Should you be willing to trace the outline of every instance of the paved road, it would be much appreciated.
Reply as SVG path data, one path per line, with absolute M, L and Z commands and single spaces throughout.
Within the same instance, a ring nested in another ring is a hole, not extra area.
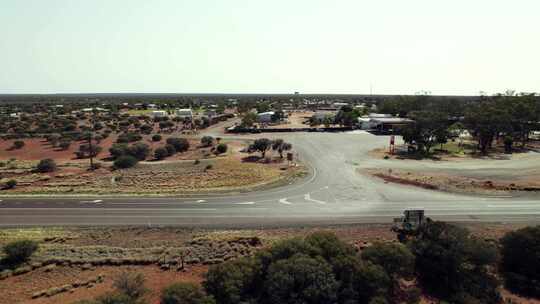
M 387 144 L 388 138 L 375 136 L 361 132 L 346 133 L 296 133 L 280 135 L 291 142 L 304 162 L 311 165 L 312 172 L 306 179 L 294 184 L 274 189 L 236 195 L 153 198 L 127 197 L 73 198 L 0 198 L 0 226 L 49 225 L 161 225 L 227 227 L 259 227 L 377 222 L 389 222 L 407 208 L 424 208 L 428 216 L 438 219 L 456 221 L 519 221 L 536 222 L 540 217 L 540 201 L 534 198 L 520 197 L 479 197 L 451 194 L 385 183 L 360 174 L 359 169 L 380 165 L 380 161 L 369 158 L 366 154 L 371 149 Z

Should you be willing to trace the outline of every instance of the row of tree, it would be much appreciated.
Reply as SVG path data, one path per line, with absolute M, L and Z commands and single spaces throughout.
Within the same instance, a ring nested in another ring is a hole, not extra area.
M 434 145 L 446 143 L 450 138 L 457 136 L 460 132 L 467 131 L 477 142 L 478 151 L 486 155 L 496 139 L 503 139 L 507 152 L 511 152 L 514 143 L 519 142 L 523 148 L 529 140 L 531 132 L 540 129 L 540 100 L 537 96 L 530 94 L 523 94 L 517 95 L 512 92 L 505 93 L 494 96 L 483 96 L 473 102 L 461 99 L 451 100 L 435 100 L 429 96 L 419 96 L 403 98 L 383 103 L 380 111 L 384 111 L 413 119 L 414 123 L 400 130 L 406 143 L 416 146 L 418 151 L 424 154 L 429 154 Z

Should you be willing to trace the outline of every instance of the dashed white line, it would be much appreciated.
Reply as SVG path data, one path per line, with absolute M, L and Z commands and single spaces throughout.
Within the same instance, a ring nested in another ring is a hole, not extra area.
M 236 203 L 236 205 L 253 205 L 256 203 L 254 202 L 240 202 Z
M 204 203 L 207 201 L 205 200 L 200 199 L 200 200 L 195 201 L 198 203 Z
M 99 199 L 98 200 L 86 201 L 82 201 L 79 203 L 100 203 L 104 201 Z

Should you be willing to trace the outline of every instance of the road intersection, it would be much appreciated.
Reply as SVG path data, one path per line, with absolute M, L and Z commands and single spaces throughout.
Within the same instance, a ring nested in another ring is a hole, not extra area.
M 267 190 L 226 195 L 215 195 L 171 197 L 4 197 L 0 200 L 0 226 L 125 225 L 167 225 L 209 227 L 264 227 L 298 225 L 342 224 L 361 223 L 390 223 L 393 217 L 400 216 L 405 208 L 422 208 L 426 210 L 426 215 L 436 219 L 451 221 L 536 222 L 540 217 L 540 201 L 534 197 L 499 197 L 459 195 L 385 183 L 362 174 L 360 169 L 380 166 L 380 160 L 374 160 L 366 154 L 372 149 L 386 145 L 389 138 L 361 132 L 346 133 L 295 133 L 279 135 L 293 144 L 303 162 L 310 166 L 310 174 L 299 182 Z

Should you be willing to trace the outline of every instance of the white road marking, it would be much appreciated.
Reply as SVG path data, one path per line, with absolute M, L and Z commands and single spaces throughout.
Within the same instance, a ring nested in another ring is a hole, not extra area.
M 505 204 L 491 205 L 491 204 L 486 206 L 489 208 L 536 208 L 540 207 L 538 204 Z
M 254 202 L 241 202 L 237 203 L 234 204 L 238 205 L 253 205 L 256 203 Z
M 326 204 L 326 202 L 320 200 L 314 199 L 312 199 L 309 193 L 307 194 L 305 194 L 304 197 L 305 200 L 314 202 L 320 204 Z
M 207 201 L 202 199 L 201 199 L 196 201 L 198 203 L 204 203 Z
M 292 203 L 287 201 L 287 198 L 283 198 L 279 200 L 280 203 L 288 205 L 292 205 Z
M 86 201 L 82 201 L 79 203 L 100 203 L 104 201 L 99 199 L 98 200 Z

